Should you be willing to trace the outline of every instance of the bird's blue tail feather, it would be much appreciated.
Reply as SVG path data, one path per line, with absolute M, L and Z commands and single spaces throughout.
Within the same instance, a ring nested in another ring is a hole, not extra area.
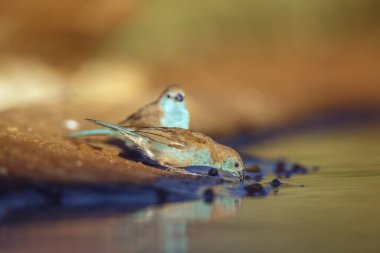
M 111 129 L 105 128 L 101 129 L 97 129 L 87 130 L 75 132 L 70 133 L 65 136 L 72 137 L 84 137 L 94 135 L 105 135 L 117 137 L 121 135 L 118 132 Z
M 133 137 L 131 138 L 140 136 L 131 129 L 122 127 L 121 126 L 105 122 L 92 119 L 86 119 L 86 120 L 98 125 L 109 128 L 110 131 L 114 131 L 114 133 L 120 136 L 121 134 L 126 136 Z

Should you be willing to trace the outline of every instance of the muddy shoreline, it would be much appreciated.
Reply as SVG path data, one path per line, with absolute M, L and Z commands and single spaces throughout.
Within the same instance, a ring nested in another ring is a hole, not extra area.
M 50 108 L 32 108 L 28 110 L 22 109 L 11 110 L 1 114 L 0 135 L 0 215 L 1 222 L 16 223 L 42 219 L 74 217 L 84 211 L 90 216 L 129 211 L 170 202 L 196 200 L 203 199 L 207 201 L 219 195 L 241 197 L 246 196 L 247 192 L 244 187 L 255 182 L 254 177 L 267 175 L 273 173 L 278 161 L 255 158 L 248 155 L 242 155 L 246 166 L 259 165 L 264 169 L 260 175 L 253 174 L 252 178 L 244 183 L 231 183 L 208 176 L 196 179 L 186 176 L 176 174 L 125 158 L 125 153 L 122 146 L 106 137 L 72 139 L 64 136 L 71 131 L 63 126 L 66 118 L 65 112 L 57 115 Z M 218 138 L 221 142 L 241 150 L 245 146 L 292 133 L 314 130 L 318 128 L 339 127 L 371 122 L 380 122 L 380 113 L 376 110 L 360 110 L 355 113 L 332 114 L 319 117 L 283 128 L 273 128 L 261 134 L 243 133 L 232 138 Z M 272 191 L 267 184 L 275 175 L 263 178 L 262 184 L 266 190 Z

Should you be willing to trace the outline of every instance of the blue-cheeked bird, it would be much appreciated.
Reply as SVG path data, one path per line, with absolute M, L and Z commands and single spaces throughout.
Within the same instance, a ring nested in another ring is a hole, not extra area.
M 178 85 L 170 85 L 161 94 L 158 99 L 146 105 L 117 124 L 122 127 L 175 127 L 187 129 L 189 128 L 190 115 L 187 109 L 184 90 Z M 120 137 L 118 133 L 112 129 L 108 128 L 86 130 L 70 133 L 66 136 L 73 137 L 81 137 L 93 135 L 108 135 L 116 137 Z
M 86 119 L 93 123 L 113 130 L 117 132 L 129 141 L 133 143 L 137 150 L 144 156 L 164 167 L 171 171 L 189 174 L 184 168 L 194 166 L 203 166 L 217 169 L 231 174 L 238 177 L 242 180 L 244 179 L 244 166 L 240 155 L 233 149 L 215 142 L 209 137 L 204 134 L 181 128 L 154 127 L 140 128 L 125 127 L 91 119 Z

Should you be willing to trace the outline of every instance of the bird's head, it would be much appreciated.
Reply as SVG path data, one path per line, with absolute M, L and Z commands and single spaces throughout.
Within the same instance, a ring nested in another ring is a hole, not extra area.
M 176 85 L 171 85 L 162 93 L 159 99 L 159 103 L 163 111 L 164 116 L 161 120 L 162 126 L 169 127 L 178 127 L 188 129 L 189 127 L 189 113 L 186 106 L 185 96 L 185 92 L 180 86 Z
M 237 177 L 242 181 L 244 180 L 244 165 L 242 160 L 239 154 L 234 150 L 230 148 L 226 147 L 225 155 L 226 153 L 226 155 L 221 166 L 221 170 L 226 171 Z
M 185 104 L 185 94 L 184 90 L 178 85 L 174 84 L 166 88 L 162 94 L 161 95 L 159 101 L 160 99 L 161 104 L 166 104 L 164 103 L 175 105 Z

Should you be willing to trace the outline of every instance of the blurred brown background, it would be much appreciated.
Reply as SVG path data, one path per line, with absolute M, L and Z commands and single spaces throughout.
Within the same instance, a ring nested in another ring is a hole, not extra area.
M 9 0 L 0 0 L 0 111 L 13 117 L 15 124 L 33 119 L 33 125 L 54 120 L 58 122 L 70 118 L 80 121 L 86 116 L 116 122 L 142 105 L 154 99 L 168 83 L 182 84 L 188 93 L 188 102 L 191 112 L 193 129 L 218 133 L 234 132 L 241 127 L 261 129 L 288 123 L 315 114 L 348 107 L 378 107 L 380 103 L 380 1 L 329 0 L 257 1 L 248 0 L 190 1 L 180 2 L 172 0 L 131 1 L 108 0 L 58 1 L 40 0 L 31 1 Z M 45 127 L 55 125 L 46 123 Z

